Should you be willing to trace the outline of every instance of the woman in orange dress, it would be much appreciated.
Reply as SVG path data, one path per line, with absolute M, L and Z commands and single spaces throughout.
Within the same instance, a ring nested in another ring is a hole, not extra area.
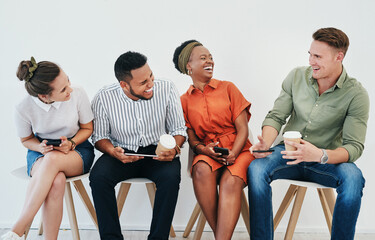
M 214 62 L 210 53 L 202 44 L 194 40 L 190 40 L 181 44 L 175 51 L 173 61 L 177 70 L 190 76 L 193 82 L 187 92 L 181 96 L 181 100 L 185 118 L 189 140 L 189 144 L 195 154 L 191 170 L 195 195 L 209 224 L 213 231 L 216 239 L 231 239 L 235 227 L 239 217 L 241 206 L 241 193 L 247 182 L 246 174 L 248 166 L 254 158 L 249 151 L 251 144 L 248 138 L 248 122 L 251 116 L 249 109 L 251 104 L 246 100 L 234 84 L 230 82 L 217 80 L 212 78 L 213 74 Z M 230 149 L 228 155 L 223 155 L 214 152 L 214 146 Z M 219 184 L 219 192 L 216 188 Z

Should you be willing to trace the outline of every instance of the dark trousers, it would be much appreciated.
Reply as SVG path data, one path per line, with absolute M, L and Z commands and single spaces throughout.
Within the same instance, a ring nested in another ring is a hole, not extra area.
M 179 157 L 170 162 L 161 162 L 148 157 L 132 163 L 124 163 L 104 153 L 96 162 L 90 173 L 90 184 L 98 221 L 100 236 L 101 240 L 114 240 L 123 239 L 119 219 L 115 191 L 115 186 L 120 182 L 130 178 L 147 178 L 153 181 L 157 186 L 150 232 L 148 239 L 168 239 L 171 225 L 176 205 L 181 177 L 180 173 L 181 167 Z M 144 148 L 140 148 L 138 152 L 154 154 L 155 150 L 155 146 L 149 146 Z

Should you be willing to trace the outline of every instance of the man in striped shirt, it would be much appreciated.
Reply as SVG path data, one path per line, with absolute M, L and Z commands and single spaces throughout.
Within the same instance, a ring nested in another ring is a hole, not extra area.
M 148 239 L 168 239 L 169 231 L 173 217 L 178 194 L 180 179 L 180 162 L 179 158 L 180 148 L 186 139 L 186 129 L 179 95 L 176 88 L 172 82 L 161 80 L 154 80 L 154 76 L 147 62 L 147 58 L 142 54 L 134 52 L 126 52 L 119 57 L 115 64 L 115 75 L 119 82 L 110 85 L 103 88 L 97 93 L 92 102 L 92 107 L 94 114 L 94 130 L 92 138 L 94 144 L 103 154 L 96 162 L 90 174 L 90 184 L 98 219 L 99 229 L 101 239 L 108 239 L 112 240 L 123 239 L 119 221 L 114 187 L 120 182 L 130 178 L 147 178 L 155 182 L 157 188 L 150 231 Z M 177 145 L 173 150 L 165 151 L 156 157 L 129 156 L 125 153 L 137 153 L 154 155 L 157 144 L 161 135 L 166 133 L 171 135 L 175 138 Z

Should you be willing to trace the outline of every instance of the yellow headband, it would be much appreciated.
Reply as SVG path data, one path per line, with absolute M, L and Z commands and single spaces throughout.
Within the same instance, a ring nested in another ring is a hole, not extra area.
M 178 66 L 180 70 L 183 74 L 188 74 L 188 72 L 186 66 L 188 62 L 192 51 L 194 47 L 198 46 L 202 46 L 202 44 L 198 42 L 192 42 L 187 45 L 186 45 L 179 55 L 178 62 Z

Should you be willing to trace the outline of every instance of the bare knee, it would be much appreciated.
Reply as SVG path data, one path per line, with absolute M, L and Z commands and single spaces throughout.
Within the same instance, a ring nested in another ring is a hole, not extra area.
M 193 179 L 195 182 L 199 182 L 207 180 L 207 178 L 211 176 L 212 175 L 212 171 L 210 166 L 206 163 L 201 161 L 201 162 L 196 163 L 193 168 L 192 175 L 193 175 Z
M 55 200 L 60 199 L 64 196 L 66 180 L 65 174 L 63 172 L 59 172 L 56 176 L 53 181 L 49 192 L 47 196 L 47 199 L 50 200 Z
M 245 184 L 243 180 L 239 177 L 231 175 L 229 172 L 225 172 L 227 173 L 223 174 L 222 178 L 220 182 L 220 192 L 233 193 L 233 194 L 236 193 L 241 192 Z

